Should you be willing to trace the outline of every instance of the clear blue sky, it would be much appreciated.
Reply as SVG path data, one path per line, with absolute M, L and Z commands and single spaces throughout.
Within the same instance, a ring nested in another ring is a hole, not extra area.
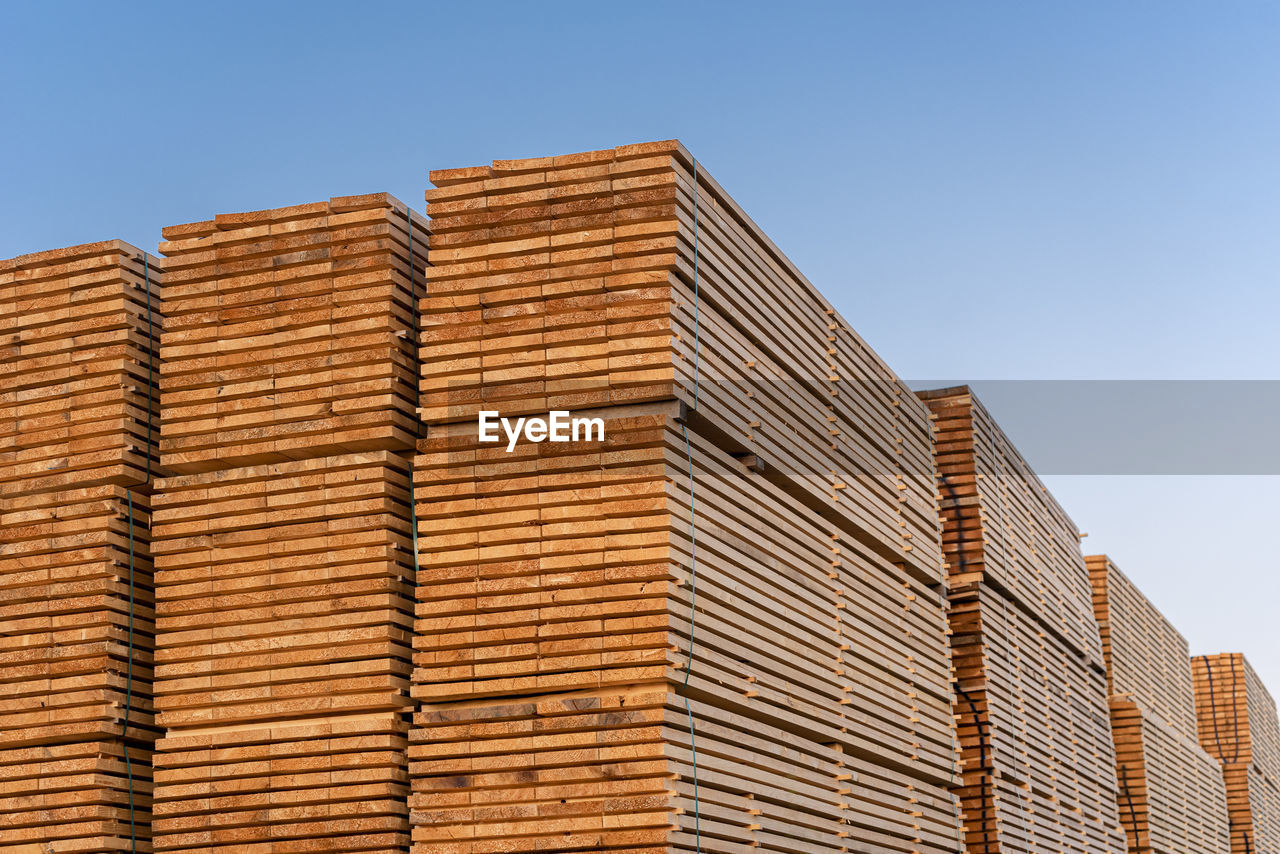
M 1280 379 L 1280 3 L 1114 2 L 594 3 L 4 3 L 0 8 L 5 47 L 0 54 L 0 257 L 116 236 L 153 249 L 162 226 L 226 213 L 387 189 L 421 210 L 427 170 L 678 136 L 897 370 L 907 379 Z M 1244 649 L 1280 695 L 1280 645 L 1274 623 L 1280 588 L 1275 545 L 1280 477 L 1057 477 L 1047 482 L 1089 536 L 1087 548 L 1108 551 L 1187 635 L 1195 652 Z

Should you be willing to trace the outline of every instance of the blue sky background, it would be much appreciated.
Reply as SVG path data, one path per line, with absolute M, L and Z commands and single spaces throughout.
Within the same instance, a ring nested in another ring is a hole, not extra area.
M 1268 2 L 1097 2 L 603 3 L 5 3 L 0 6 L 0 117 L 0 257 L 116 236 L 153 250 L 162 226 L 240 211 L 387 189 L 421 210 L 427 170 L 678 136 L 903 377 L 926 384 L 929 379 L 1280 379 L 1280 4 Z M 1045 478 L 1088 537 L 1086 550 L 1109 552 L 1188 637 L 1195 652 L 1244 649 L 1280 695 L 1280 641 L 1276 630 L 1278 477 L 1094 476 Z

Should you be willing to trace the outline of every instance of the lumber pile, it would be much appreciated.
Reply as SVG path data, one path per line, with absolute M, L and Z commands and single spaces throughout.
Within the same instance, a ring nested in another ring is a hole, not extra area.
M 955 699 L 963 772 L 959 786 L 969 852 L 1121 852 L 1125 846 L 1117 809 L 1116 780 L 1100 634 L 1093 616 L 1089 577 L 1080 551 L 1078 531 L 967 386 L 920 393 L 935 419 L 935 448 L 945 555 L 951 584 L 949 617 L 955 680 Z
M 384 194 L 242 214 L 165 229 L 162 248 L 172 275 L 162 347 L 160 459 L 171 474 L 159 482 L 154 505 L 157 721 L 164 731 L 156 746 L 154 842 L 156 851 L 217 852 L 407 851 L 408 843 L 406 744 L 415 567 L 412 540 L 409 458 L 416 429 L 416 298 L 422 287 L 426 231 L 402 203 Z
M 1280 850 L 1280 725 L 1277 721 L 1276 703 L 1246 658 L 1239 652 L 1194 657 L 1192 661 L 1199 740 L 1204 749 L 1220 763 L 1226 787 L 1232 854 L 1264 854 Z
M 3 418 L 0 458 L 0 805 L 0 847 L 7 851 L 95 852 L 150 849 L 151 753 L 155 732 L 151 701 L 153 613 L 149 527 L 151 476 L 156 470 L 156 342 L 159 336 L 160 266 L 155 259 L 118 240 L 27 255 L 0 262 L 0 335 L 5 357 L 0 367 L 0 412 Z
M 412 693 L 419 704 L 409 745 L 414 852 L 425 854 L 554 851 L 847 851 L 956 852 L 961 846 L 951 785 L 955 760 L 941 560 L 926 410 L 680 145 L 669 142 L 431 173 L 431 288 L 423 300 L 422 403 L 427 430 L 414 465 L 421 551 Z M 561 410 L 602 421 L 604 436 L 571 443 L 478 442 L 479 410 L 512 418 Z
M 1189 851 L 1226 854 L 1230 848 L 1225 787 L 1217 762 L 1199 747 L 1192 676 L 1187 642 L 1106 555 L 1086 557 L 1107 668 L 1113 738 L 1115 744 L 1121 818 L 1132 854 L 1155 852 L 1174 854 Z

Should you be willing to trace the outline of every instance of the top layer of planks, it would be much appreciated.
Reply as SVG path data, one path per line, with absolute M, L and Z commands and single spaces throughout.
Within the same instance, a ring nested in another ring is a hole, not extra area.
M 0 339 L 5 357 L 0 369 L 0 493 L 11 496 L 102 484 L 144 486 L 157 467 L 148 438 L 159 419 L 152 384 L 158 372 L 156 343 L 161 327 L 160 261 L 121 241 L 107 241 L 0 260 Z
M 325 202 L 232 215 L 164 229 L 166 264 L 166 319 L 162 338 L 161 401 L 164 412 L 160 450 L 165 467 L 179 474 L 337 454 L 382 450 L 411 451 L 416 433 L 416 337 L 415 300 L 423 284 L 427 233 L 423 220 L 388 194 L 337 197 Z

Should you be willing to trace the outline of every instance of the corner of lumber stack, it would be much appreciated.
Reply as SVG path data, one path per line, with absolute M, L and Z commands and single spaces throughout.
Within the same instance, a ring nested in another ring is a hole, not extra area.
M 160 334 L 161 263 L 122 241 L 107 241 L 0 260 L 0 408 L 4 423 L 0 470 L 0 686 L 0 816 L 0 847 L 7 851 L 105 852 L 126 850 L 136 839 L 136 851 L 150 851 L 151 751 L 156 735 L 151 701 L 153 609 L 150 539 L 151 477 L 157 472 L 156 342 Z
M 426 230 L 422 221 L 391 196 L 376 194 L 239 214 L 165 229 L 161 248 L 170 272 L 162 352 L 160 455 L 167 472 L 155 495 L 156 707 L 163 734 L 156 747 L 155 851 L 211 852 L 406 851 L 408 846 L 406 742 L 415 570 L 410 519 L 410 456 L 417 431 L 415 302 L 424 284 Z
M 421 549 L 412 691 L 419 703 L 409 746 L 414 851 L 418 854 L 559 851 L 672 852 L 807 851 L 957 852 L 962 846 L 952 785 L 955 759 L 943 578 L 927 410 L 703 169 L 678 142 L 659 142 L 430 173 L 431 284 L 423 301 L 421 409 L 427 430 L 414 465 Z M 568 444 L 480 445 L 475 424 L 480 409 L 512 417 L 561 410 L 604 420 L 604 441 Z
M 1259 854 L 1280 849 L 1280 725 L 1275 701 L 1244 655 L 1239 653 L 1222 653 L 1192 657 L 1199 740 L 1204 749 L 1220 763 L 1225 782 L 1230 825 L 1232 854 Z
M 1080 550 L 1078 530 L 967 386 L 919 392 L 931 412 L 944 548 L 950 581 L 949 618 L 963 778 L 956 790 L 962 802 L 969 854 L 1038 851 L 1124 852 L 1126 847 L 1118 813 L 1115 757 L 1108 716 L 1108 698 L 1101 639 L 1093 611 L 1090 579 Z
M 1191 665 L 1186 640 L 1106 555 L 1086 556 L 1093 589 L 1094 610 L 1100 629 L 1107 669 L 1111 725 L 1116 752 L 1120 816 L 1127 835 L 1131 854 L 1179 854 L 1186 851 L 1225 854 L 1230 850 L 1226 793 L 1218 763 L 1199 746 Z

